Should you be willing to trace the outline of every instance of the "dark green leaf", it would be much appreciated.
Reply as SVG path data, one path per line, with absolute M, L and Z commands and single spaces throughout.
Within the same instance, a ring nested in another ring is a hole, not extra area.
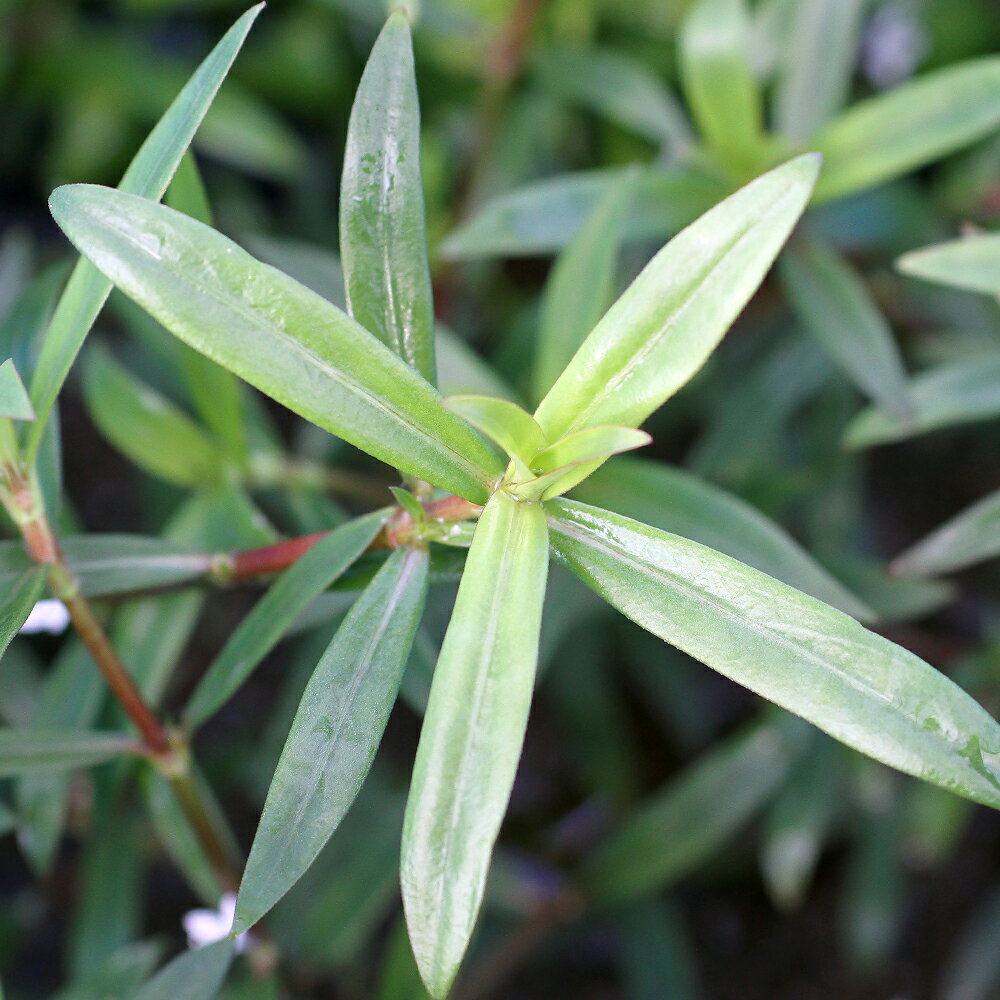
M 4 594 L 0 604 L 0 657 L 5 651 L 28 617 L 44 587 L 46 574 L 44 568 L 24 567 L 12 575 L 12 579 L 4 580 Z M 23 553 L 20 543 L 10 543 L 14 545 Z
M 201 948 L 183 953 L 165 966 L 134 995 L 133 1000 L 212 1000 L 220 989 L 233 957 L 233 942 L 228 938 Z

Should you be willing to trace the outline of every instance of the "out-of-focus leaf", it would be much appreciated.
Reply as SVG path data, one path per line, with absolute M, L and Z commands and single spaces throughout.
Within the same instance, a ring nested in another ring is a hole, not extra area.
M 551 48 L 540 55 L 535 68 L 542 86 L 571 102 L 593 110 L 607 119 L 664 147 L 676 158 L 686 152 L 692 141 L 690 127 L 677 100 L 664 83 L 642 63 L 621 52 L 610 49 L 578 48 Z
M 120 189 L 152 198 L 162 197 L 177 166 L 205 115 L 256 17 L 264 5 L 259 4 L 245 13 L 231 28 L 194 74 L 145 141 L 123 177 Z M 111 283 L 87 261 L 83 260 L 76 267 L 56 307 L 31 383 L 31 397 L 38 419 L 32 429 L 29 448 L 33 452 L 40 442 L 46 419 L 85 337 L 111 290 Z
M 944 428 L 982 420 L 1000 415 L 1000 353 L 989 354 L 947 363 L 918 375 L 912 379 L 908 393 L 913 415 L 908 419 L 900 418 L 874 407 L 863 410 L 848 427 L 844 440 L 849 447 L 860 448 L 897 441 Z
M 805 206 L 819 169 L 816 157 L 806 155 L 765 174 L 725 200 L 668 243 L 603 317 L 537 409 L 536 418 L 552 440 L 585 427 L 601 424 L 637 426 L 697 372 L 757 288 Z
M 814 133 L 841 108 L 848 93 L 857 54 L 863 18 L 869 0 L 799 0 L 791 7 L 790 41 L 782 50 L 781 68 L 775 92 L 775 124 L 779 132 L 798 142 L 807 143 Z
M 386 512 L 377 512 L 337 528 L 318 542 L 281 575 L 249 615 L 245 617 L 213 662 L 192 695 L 184 714 L 187 724 L 192 728 L 200 725 L 228 700 L 255 667 L 274 647 L 295 620 L 315 598 L 325 590 L 369 545 L 386 519 Z
M 1000 892 L 993 892 L 976 910 L 960 930 L 956 944 L 946 964 L 937 990 L 934 995 L 935 1000 L 991 1000 L 996 994 L 996 988 L 1000 980 Z
M 0 417 L 23 421 L 30 421 L 34 419 L 34 411 L 30 400 L 13 360 L 9 359 L 0 364 Z
M 906 650 L 870 632 L 844 614 L 711 549 L 599 509 L 563 500 L 547 503 L 553 553 L 628 618 L 753 691 L 802 716 L 842 742 L 882 762 L 983 803 L 1000 808 L 1000 726 L 982 707 L 949 679 Z
M 192 217 L 208 225 L 214 224 L 212 214 L 204 184 L 193 153 L 189 149 L 181 159 L 163 199 L 165 204 Z
M 211 1000 L 220 989 L 233 957 L 233 940 L 226 938 L 212 944 L 183 953 L 165 966 L 135 994 L 133 1000 Z
M 691 873 L 725 844 L 771 796 L 782 781 L 795 754 L 800 729 L 788 719 L 756 725 L 706 752 L 660 791 L 638 806 L 590 859 L 585 869 L 585 881 L 592 895 L 602 903 L 618 903 L 655 892 Z
M 927 576 L 958 570 L 1000 555 L 1000 490 L 976 502 L 906 550 L 893 561 L 893 570 L 910 575 Z
M 133 738 L 125 734 L 52 730 L 16 729 L 0 728 L 0 777 L 50 771 L 59 771 L 87 767 L 125 754 L 138 752 L 138 746 Z
M 548 557 L 544 515 L 539 505 L 519 503 L 500 490 L 490 500 L 479 521 L 437 666 L 416 758 L 404 825 L 401 876 L 405 913 L 417 963 L 430 994 L 442 998 L 449 989 L 468 944 L 481 904 L 492 851 L 507 804 L 521 750 L 533 688 Z
M 353 104 L 347 139 L 340 197 L 341 254 L 349 312 L 353 318 L 433 383 L 435 379 L 434 320 L 428 259 L 420 159 L 420 120 L 409 26 L 406 14 L 398 10 L 391 15 L 373 47 Z
M 492 366 L 482 359 L 462 340 L 455 333 L 438 325 L 436 338 L 438 375 L 437 380 L 442 392 L 447 396 L 472 394 L 489 396 L 516 401 L 516 393 L 495 371 Z
M 449 258 L 464 258 L 551 253 L 568 244 L 609 188 L 623 175 L 621 170 L 565 174 L 529 184 L 498 196 L 483 206 L 444 241 L 440 251 Z M 712 206 L 726 191 L 719 181 L 685 167 L 643 169 L 637 175 L 632 209 L 625 224 L 623 238 L 631 240 L 652 238 L 661 239 L 679 230 Z
M 763 126 L 761 97 L 750 61 L 750 24 L 744 0 L 700 0 L 691 9 L 682 26 L 679 39 L 683 85 L 700 132 L 708 146 L 716 152 L 725 165 L 739 175 L 758 166 L 761 151 Z
M 481 503 L 487 497 L 485 485 L 502 472 L 496 457 L 472 430 L 441 407 L 437 393 L 416 372 L 345 314 L 290 278 L 257 261 L 222 235 L 168 208 L 122 192 L 85 185 L 59 187 L 49 201 L 58 222 L 112 280 L 180 338 L 306 418 L 410 474 Z
M 382 962 L 377 995 L 377 1000 L 427 1000 L 428 996 L 415 962 L 404 922 L 400 921 L 390 936 Z
M 352 607 L 308 683 L 275 773 L 241 884 L 234 927 L 239 932 L 256 923 L 308 868 L 352 804 L 370 767 L 396 696 L 425 601 L 428 567 L 426 550 L 397 549 Z
M 608 508 L 665 531 L 683 536 L 720 551 L 865 621 L 874 617 L 873 612 L 815 560 L 781 528 L 738 497 L 690 473 L 657 462 L 618 457 L 575 488 L 574 497 L 593 505 Z
M 219 481 L 224 474 L 222 457 L 205 432 L 188 415 L 124 368 L 107 351 L 91 348 L 86 359 L 84 387 L 89 414 L 106 438 L 136 464 L 154 476 L 182 486 L 210 485 Z
M 627 1000 L 698 1000 L 704 995 L 699 985 L 692 948 L 684 932 L 682 914 L 673 902 L 650 897 L 633 903 L 617 913 L 616 920 Z
M 899 269 L 908 275 L 947 285 L 1000 298 L 1000 234 L 986 233 L 973 235 L 961 239 L 942 243 L 904 254 L 897 262 Z
M 907 376 L 889 325 L 876 307 L 863 283 L 846 262 L 821 242 L 801 240 L 789 246 L 780 261 L 780 272 L 791 301 L 807 332 L 813 336 L 824 351 L 848 376 L 855 385 L 887 412 L 904 421 L 913 415 L 908 395 Z
M 154 941 L 143 941 L 130 944 L 120 949 L 90 974 L 73 982 L 64 990 L 55 995 L 51 1000 L 129 1000 L 153 971 L 162 954 L 162 946 Z
M 964 147 L 1000 127 L 1000 59 L 991 57 L 974 60 L 930 73 L 884 94 L 859 102 L 828 123 L 810 145 L 824 155 L 824 165 L 813 199 L 818 202 L 837 198 L 882 183 Z
M 554 383 L 611 302 L 621 233 L 637 177 L 634 173 L 626 173 L 607 190 L 556 262 L 548 279 L 543 297 L 534 365 L 532 371 L 533 399 L 540 400 Z

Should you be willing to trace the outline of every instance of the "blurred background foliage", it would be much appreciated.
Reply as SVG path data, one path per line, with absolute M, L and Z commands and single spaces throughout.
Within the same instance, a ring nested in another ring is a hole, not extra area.
M 986 1000 L 1000 996 L 1000 818 L 939 790 L 899 776 L 762 707 L 754 697 L 608 613 L 566 574 L 554 573 L 548 598 L 540 693 L 462 996 L 715 1000 L 760 998 Z M 885 381 L 865 392 L 866 356 L 831 357 L 795 293 L 810 276 L 789 263 L 765 286 L 702 374 L 654 422 L 655 456 L 697 474 L 772 518 L 881 617 L 876 627 L 939 667 L 1000 713 L 1000 566 L 988 561 L 947 576 L 889 574 L 890 560 L 964 507 L 999 487 L 1000 318 L 994 298 L 928 285 L 894 269 L 899 254 L 1000 220 L 1000 123 L 892 177 L 816 207 L 802 229 L 848 266 L 864 305 L 899 350 L 874 375 L 964 371 L 960 389 L 910 389 L 927 433 L 880 433 L 864 396 L 884 402 Z M 429 236 L 439 319 L 496 367 L 487 377 L 460 345 L 448 351 L 452 381 L 531 399 L 533 342 L 553 259 L 619 169 L 636 163 L 632 212 L 621 226 L 617 286 L 622 288 L 669 233 L 723 196 L 735 180 L 694 142 L 677 43 L 690 0 L 422 0 L 415 37 Z M 221 552 L 323 528 L 383 500 L 387 479 L 328 438 L 258 400 L 248 403 L 252 461 L 238 477 L 219 471 L 205 401 L 173 340 L 115 295 L 96 336 L 114 356 L 90 345 L 62 403 L 66 530 L 156 533 Z M 0 327 L 10 350 L 30 355 L 66 271 L 67 252 L 44 208 L 48 191 L 67 180 L 114 184 L 143 136 L 242 4 L 224 0 L 2 0 L 0 14 Z M 127 996 L 163 955 L 179 947 L 181 914 L 213 897 L 212 879 L 155 780 L 138 787 L 116 768 L 0 784 L 0 975 L 10 998 Z M 387 8 L 380 0 L 271 0 L 194 144 L 209 209 L 220 229 L 333 299 L 343 296 L 337 266 L 337 191 L 353 90 Z M 455 592 L 444 567 L 377 766 L 344 826 L 268 925 L 285 958 L 278 981 L 233 978 L 227 997 L 422 997 L 401 932 L 396 871 L 402 805 L 430 668 Z M 245 849 L 296 703 L 346 598 L 330 592 L 198 739 L 202 762 Z M 849 104 L 968 59 L 1000 52 L 1000 8 L 991 0 L 852 0 L 857 19 L 841 48 L 843 99 Z M 132 651 L 150 696 L 174 713 L 259 591 L 238 588 L 109 603 L 113 631 Z M 82 726 L 112 714 L 91 666 L 72 640 L 19 638 L 0 667 L 0 718 Z M 760 0 L 751 6 L 749 58 L 772 124 L 797 122 L 788 105 L 796 17 L 812 0 Z M 613 837 L 627 885 L 586 907 L 572 891 L 580 862 Z M 657 499 L 631 491 L 625 473 L 590 490 L 618 491 L 620 510 Z M 690 513 L 696 532 L 736 516 L 725 506 Z M 830 34 L 806 71 L 819 75 L 839 56 Z M 657 485 L 676 519 L 685 480 Z M 172 193 L 190 206 L 200 190 L 194 173 Z

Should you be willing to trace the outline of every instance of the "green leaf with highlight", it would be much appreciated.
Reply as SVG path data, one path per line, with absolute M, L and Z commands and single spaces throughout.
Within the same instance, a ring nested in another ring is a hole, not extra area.
M 919 278 L 1000 298 L 1000 233 L 978 233 L 967 237 L 930 246 L 904 254 L 897 260 L 897 266 L 903 273 Z
M 507 454 L 519 458 L 526 466 L 530 463 L 533 456 L 546 445 L 545 435 L 533 417 L 516 404 L 509 400 L 477 395 L 450 396 L 444 401 L 447 408 L 462 417 L 497 443 Z
M 481 904 L 493 847 L 508 801 L 520 754 L 533 690 L 548 557 L 544 512 L 538 504 L 519 503 L 503 492 L 496 492 L 479 520 L 435 673 L 416 758 L 404 826 L 401 865 L 403 901 L 412 947 L 423 979 L 432 997 L 446 996 L 467 948 Z
M 341 253 L 349 314 L 433 383 L 436 377 L 434 346 L 434 319 L 429 270 L 420 161 L 420 120 L 409 25 L 406 15 L 398 11 L 390 16 L 371 52 L 351 111 L 340 196 Z
M 8 418 L 21 421 L 29 421 L 34 420 L 35 415 L 30 399 L 12 358 L 0 363 L 0 417 Z

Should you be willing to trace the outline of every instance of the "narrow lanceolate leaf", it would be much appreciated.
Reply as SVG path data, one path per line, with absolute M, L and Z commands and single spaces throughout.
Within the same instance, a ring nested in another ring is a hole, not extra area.
M 438 394 L 420 375 L 335 306 L 275 269 L 260 263 L 219 233 L 171 209 L 119 191 L 83 184 L 58 188 L 49 201 L 55 218 L 70 238 L 111 280 L 181 339 L 311 421 L 403 471 L 479 503 L 487 498 L 486 484 L 503 471 L 499 460 L 469 426 L 442 408 Z
M 132 1000 L 212 1000 L 217 994 L 223 983 L 234 953 L 233 941 L 227 938 L 212 944 L 183 953 L 165 966 L 134 995 Z
M 3 596 L 0 600 L 0 657 L 5 652 L 11 641 L 23 625 L 40 595 L 44 586 L 46 573 L 43 567 L 25 567 L 15 578 L 3 584 Z M 15 543 L 22 553 L 20 543 Z
M 69 770 L 103 762 L 128 753 L 134 753 L 140 750 L 134 739 L 122 734 L 53 730 L 11 729 L 0 728 L 0 777 L 50 771 Z
M 897 265 L 901 271 L 912 276 L 968 290 L 1000 297 L 1000 233 L 978 234 L 957 240 L 945 242 L 908 253 L 899 258 Z
M 274 776 L 240 888 L 234 926 L 240 932 L 255 924 L 302 876 L 339 824 L 360 789 L 373 760 L 397 693 L 423 608 L 428 578 L 428 552 L 406 547 L 395 551 L 353 606 L 308 682 Z
M 995 557 L 1000 554 L 1000 492 L 994 492 L 967 508 L 900 555 L 893 563 L 894 571 L 907 574 L 927 576 L 954 571 Z
M 849 617 L 761 573 L 705 547 L 598 508 L 562 500 L 547 503 L 554 554 L 615 607 L 643 627 L 753 691 L 813 723 L 842 742 L 886 764 L 980 802 L 1000 808 L 1000 725 L 967 694 L 916 656 L 864 628 Z
M 750 26 L 744 0 L 700 0 L 693 8 L 683 24 L 680 36 L 680 54 L 684 87 L 697 123 L 708 146 L 715 151 L 726 165 L 738 173 L 754 165 L 759 156 L 762 137 L 762 106 L 761 97 L 749 59 Z
M 34 419 L 34 411 L 29 397 L 14 363 L 11 358 L 0 364 L 0 417 L 23 421 L 29 421 Z
M 789 534 L 742 499 L 690 473 L 658 462 L 620 457 L 593 474 L 576 489 L 574 497 L 690 539 L 720 551 L 813 596 L 861 620 L 873 619 L 875 613 L 818 563 Z
M 307 606 L 353 563 L 373 540 L 386 517 L 385 512 L 377 512 L 349 523 L 331 532 L 310 549 L 278 579 L 231 636 L 198 685 L 185 712 L 186 723 L 192 728 L 201 724 L 229 699 L 251 672 L 273 648 Z
M 637 426 L 697 372 L 763 279 L 807 203 L 820 166 L 816 157 L 806 154 L 762 176 L 716 206 L 668 243 L 602 318 L 540 405 L 535 417 L 551 439 L 597 424 Z
M 351 316 L 433 383 L 436 376 L 434 352 L 434 319 L 427 251 L 419 140 L 420 119 L 409 25 L 406 15 L 398 10 L 389 18 L 373 48 L 357 92 L 349 124 L 340 199 L 341 252 L 348 307 Z
M 638 175 L 630 171 L 612 184 L 589 215 L 578 233 L 557 260 L 545 288 L 532 377 L 533 399 L 540 400 L 557 379 L 611 301 L 620 239 Z
M 913 410 L 909 419 L 899 417 L 872 406 L 860 413 L 849 425 L 845 437 L 846 444 L 854 449 L 897 441 L 944 428 L 987 419 L 1000 414 L 1000 352 L 944 364 L 914 377 L 910 383 L 909 397 Z
M 789 44 L 785 46 L 775 94 L 775 123 L 780 133 L 798 142 L 806 143 L 819 128 L 838 111 L 847 95 L 856 60 L 864 12 L 870 0 L 801 0 L 794 6 Z
M 589 861 L 584 872 L 590 894 L 603 903 L 619 903 L 660 890 L 688 874 L 713 856 L 778 789 L 796 753 L 796 726 L 788 719 L 755 725 L 704 754 L 646 803 L 641 803 Z
M 518 457 L 525 464 L 545 445 L 544 433 L 533 418 L 516 404 L 508 400 L 476 395 L 462 395 L 446 398 L 445 404 L 449 410 L 461 416 L 488 436 L 503 448 L 507 454 Z
M 121 190 L 155 199 L 161 197 L 263 5 L 259 4 L 242 15 L 195 72 L 140 148 L 121 181 Z M 31 383 L 31 398 L 39 418 L 32 429 L 29 447 L 33 452 L 40 443 L 46 419 L 82 343 L 111 290 L 111 283 L 89 262 L 83 259 L 75 268 L 56 308 Z
M 791 244 L 781 258 L 780 272 L 791 301 L 807 332 L 813 336 L 824 351 L 848 376 L 857 388 L 888 412 L 904 419 L 913 414 L 908 395 L 907 376 L 891 330 L 860 279 L 846 262 L 830 248 L 818 242 L 802 240 Z
M 544 512 L 539 504 L 519 503 L 500 491 L 492 497 L 478 524 L 436 670 L 417 754 L 404 826 L 401 866 L 403 900 L 411 942 L 425 984 L 435 998 L 447 994 L 470 939 L 481 904 L 492 851 L 508 801 L 522 745 L 533 688 L 548 557 Z
M 84 389 L 88 412 L 105 437 L 137 465 L 156 477 L 182 486 L 209 485 L 219 481 L 224 472 L 219 452 L 205 432 L 182 410 L 126 370 L 106 350 L 89 348 L 86 358 Z
M 858 103 L 829 123 L 810 145 L 824 155 L 824 169 L 816 190 L 817 202 L 840 197 L 889 180 L 972 143 L 1000 127 L 1000 58 L 991 57 L 974 60 L 929 74 L 884 94 Z

